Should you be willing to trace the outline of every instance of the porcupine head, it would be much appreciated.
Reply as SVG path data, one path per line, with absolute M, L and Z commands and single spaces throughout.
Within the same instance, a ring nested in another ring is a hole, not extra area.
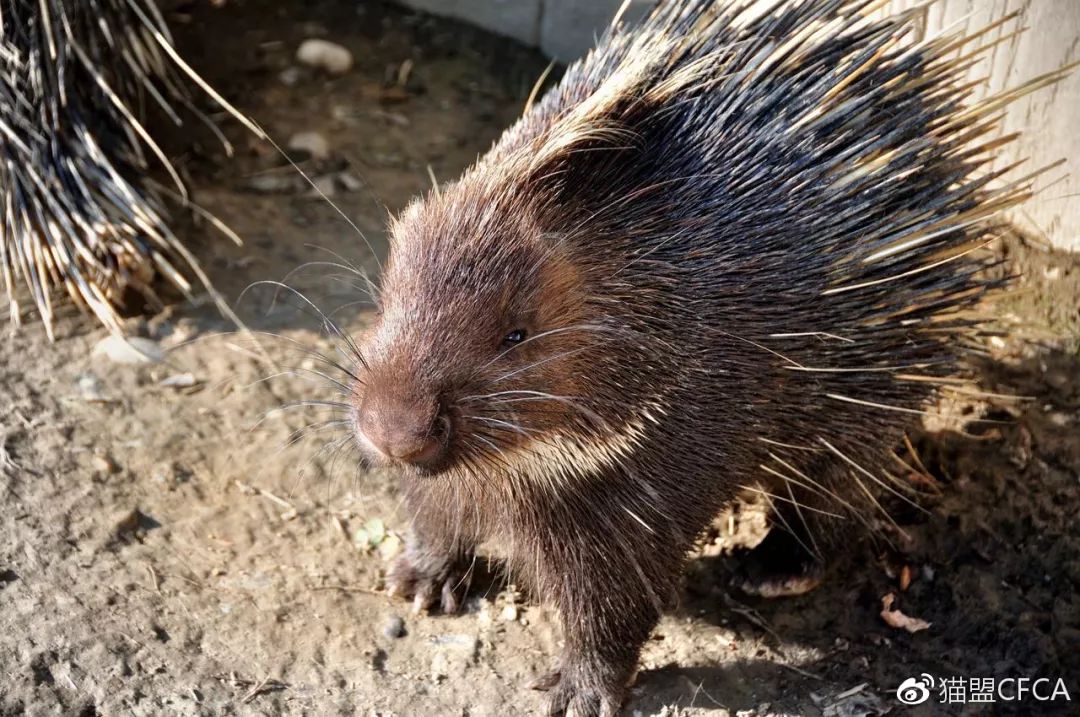
M 1023 183 L 991 191 L 991 174 L 974 175 L 989 155 L 978 139 L 994 128 L 994 118 L 966 107 L 953 85 L 958 65 L 943 59 L 955 37 L 914 49 L 906 42 L 911 18 L 867 19 L 862 0 L 779 4 L 756 16 L 747 5 L 686 0 L 663 3 L 639 29 L 614 29 L 458 180 L 413 203 L 392 222 L 378 317 L 360 343 L 361 364 L 352 396 L 355 437 L 369 461 L 398 467 L 414 526 L 405 552 L 390 572 L 390 587 L 424 607 L 459 608 L 479 541 L 494 544 L 517 581 L 559 608 L 565 653 L 538 686 L 549 691 L 551 713 L 615 714 L 643 643 L 673 590 L 691 542 L 744 483 L 778 477 L 796 507 L 827 496 L 832 510 L 860 518 L 875 508 L 885 450 L 931 394 L 932 381 L 900 379 L 897 372 L 929 379 L 952 370 L 967 323 L 957 317 L 985 292 L 971 253 L 988 231 L 987 217 L 1024 196 Z M 783 519 L 807 554 L 818 553 L 809 509 Z

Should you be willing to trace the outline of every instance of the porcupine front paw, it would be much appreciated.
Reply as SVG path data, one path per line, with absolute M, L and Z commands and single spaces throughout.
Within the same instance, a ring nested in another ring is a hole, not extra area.
M 395 560 L 387 576 L 388 589 L 391 596 L 413 597 L 413 612 L 419 612 L 429 609 L 437 603 L 444 614 L 454 614 L 459 610 L 470 585 L 472 574 L 472 561 L 436 553 L 424 548 L 410 548 Z
M 626 680 L 613 680 L 600 678 L 588 670 L 559 667 L 534 681 L 529 687 L 548 693 L 546 715 L 552 717 L 616 717 L 624 698 Z

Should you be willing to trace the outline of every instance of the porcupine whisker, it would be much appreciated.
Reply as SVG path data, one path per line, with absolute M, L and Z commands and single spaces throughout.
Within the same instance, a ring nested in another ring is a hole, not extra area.
M 495 443 L 483 436 L 478 433 L 471 436 L 480 441 L 495 451 L 498 457 L 504 456 L 504 450 Z
M 263 137 L 278 153 L 308 184 L 326 203 L 337 212 L 362 240 L 375 261 L 380 273 L 383 269 L 377 253 L 367 236 L 351 218 L 335 203 L 329 197 L 280 146 L 271 136 L 260 129 L 263 133 Z
M 307 470 L 313 466 L 318 459 L 326 459 L 326 474 L 333 476 L 336 471 L 337 462 L 343 455 L 342 450 L 355 452 L 362 459 L 357 450 L 355 442 L 350 432 L 344 432 L 340 438 L 326 442 L 310 456 L 296 472 L 297 476 L 293 491 L 300 481 L 306 474 Z M 331 505 L 330 494 L 333 482 L 328 480 L 326 484 L 326 502 L 327 506 Z
M 361 383 L 360 379 L 354 372 L 347 369 L 339 363 L 330 358 L 324 354 L 303 344 L 296 340 L 283 334 L 279 334 L 265 331 L 253 331 L 252 333 L 256 335 L 260 335 L 279 340 L 288 342 L 290 350 L 298 351 L 304 355 L 309 356 L 326 365 L 339 371 L 354 382 Z M 192 341 L 199 340 L 203 338 L 212 338 L 213 336 L 207 337 L 200 337 Z M 191 342 L 186 342 L 177 347 L 185 345 Z M 361 362 L 360 367 L 364 366 Z
M 463 402 L 481 400 L 486 400 L 508 396 L 520 396 L 520 398 L 507 399 L 506 402 L 522 400 L 539 400 L 572 401 L 579 397 L 565 396 L 561 396 L 548 393 L 541 391 L 520 389 L 522 390 L 510 390 L 498 391 L 486 394 L 478 395 L 471 395 L 462 397 L 458 402 Z
M 572 400 L 564 399 L 553 399 L 545 397 L 524 397 L 520 398 L 488 401 L 486 405 L 497 409 L 501 406 L 510 406 L 512 411 L 525 415 L 561 415 L 562 412 L 554 408 L 547 408 L 543 406 L 528 406 L 522 407 L 520 403 L 538 403 L 542 404 L 550 402 L 557 403 L 568 408 L 586 418 L 600 425 L 606 425 L 607 421 L 588 406 Z M 624 408 L 631 408 L 632 404 L 624 402 L 604 404 Z
M 352 338 L 347 334 L 314 303 L 298 290 L 281 282 L 270 280 L 261 280 L 248 285 L 237 299 L 238 303 L 250 289 L 262 285 L 280 287 L 292 293 L 318 314 L 322 321 L 324 329 L 332 336 L 336 336 L 342 340 L 351 352 L 348 356 L 356 360 L 363 366 L 365 363 L 361 351 Z
M 555 396 L 541 392 L 532 392 L 538 395 L 504 399 L 487 400 L 485 405 L 493 407 L 528 402 L 552 401 L 568 407 L 600 426 L 606 426 L 609 422 L 587 406 L 580 403 L 572 397 Z M 515 407 L 516 412 L 528 414 L 553 414 L 553 411 Z M 476 402 L 489 398 L 488 396 L 474 396 L 470 402 Z M 620 403 L 615 405 L 631 407 L 629 403 Z M 498 394 L 490 394 L 494 396 Z
M 515 391 L 505 391 L 495 392 L 488 394 L 467 396 L 457 400 L 459 404 L 483 402 L 487 405 L 493 406 L 506 405 L 527 402 L 535 402 L 550 401 L 562 404 L 584 412 L 591 412 L 586 406 L 580 405 L 581 397 L 567 396 L 561 396 L 540 391 L 528 390 L 519 390 Z
M 491 384 L 497 384 L 508 379 L 521 374 L 536 367 L 580 353 L 588 349 L 584 348 L 573 349 L 553 356 L 546 357 L 524 367 L 518 368 L 492 380 Z
M 538 431 L 527 429 L 511 422 L 503 420 L 484 416 L 470 415 L 462 417 L 468 420 L 479 421 L 491 425 L 504 427 L 515 432 L 520 433 L 527 436 L 538 433 Z
M 310 248 L 324 252 L 337 259 L 344 269 L 357 276 L 363 280 L 368 288 L 369 294 L 377 303 L 381 295 L 381 288 L 370 277 L 367 272 L 362 266 L 358 266 L 338 252 L 326 247 L 314 244 L 307 244 Z M 376 255 L 376 262 L 378 265 L 378 260 Z
M 365 306 L 369 307 L 372 306 L 370 300 L 362 300 L 364 299 L 346 303 L 338 306 L 327 315 L 332 318 L 336 317 L 338 313 L 350 309 L 360 306 Z
M 304 244 L 307 248 L 328 253 L 337 261 L 322 260 L 305 262 L 291 271 L 290 276 L 312 266 L 333 268 L 340 269 L 347 275 L 359 278 L 363 283 L 362 287 L 354 285 L 354 287 L 366 293 L 373 301 L 377 302 L 380 295 L 379 289 L 364 268 L 357 266 L 332 250 L 318 245 Z
M 315 434 L 331 429 L 336 429 L 340 427 L 346 427 L 350 421 L 343 419 L 332 420 L 314 423 L 303 426 L 291 432 L 285 441 L 285 447 L 290 447 Z
M 323 373 L 313 369 L 300 368 L 286 370 L 257 379 L 240 387 L 244 389 L 252 388 L 257 385 L 271 381 L 275 379 L 288 376 L 305 379 L 313 377 L 318 378 L 334 386 L 337 393 L 347 396 L 352 393 L 349 387 L 337 380 Z
M 294 408 L 309 407 L 319 407 L 332 408 L 338 410 L 351 410 L 353 406 L 347 403 L 323 400 L 315 399 L 299 399 L 285 403 L 271 410 L 289 410 Z
M 286 496 L 291 499 L 295 494 L 301 482 L 305 476 L 305 469 L 313 464 L 315 459 L 324 453 L 329 445 L 329 459 L 327 463 L 327 474 L 332 478 L 336 473 L 336 463 L 339 457 L 358 450 L 350 434 L 345 432 L 337 440 L 328 440 L 312 458 L 302 466 L 301 470 L 295 471 L 295 477 Z M 326 505 L 328 514 L 331 502 L 329 493 L 332 481 L 326 481 L 327 487 Z M 361 491 L 354 486 L 354 491 L 359 495 Z
M 299 438 L 292 438 L 297 433 L 294 431 L 290 433 L 290 440 L 283 442 L 277 448 L 268 458 L 276 458 L 282 455 L 287 450 L 304 438 L 302 433 Z M 318 458 L 326 448 L 325 444 L 303 464 L 305 468 Z M 343 439 L 351 441 L 353 437 L 347 432 L 343 432 Z
M 585 324 L 571 326 L 555 328 L 534 335 L 528 336 L 525 340 L 511 346 L 501 352 L 488 362 L 477 369 L 477 373 L 492 365 L 512 351 L 528 344 L 533 341 L 553 335 L 574 331 L 587 331 L 603 328 L 599 325 Z
M 360 287 L 353 284 L 352 286 L 357 289 L 366 293 L 373 302 L 377 301 L 377 292 L 374 286 L 365 274 L 354 268 L 338 262 L 324 261 L 309 261 L 301 264 L 288 272 L 281 280 L 283 283 L 287 283 L 290 279 L 305 270 L 314 267 L 323 267 L 340 269 L 346 272 L 350 275 L 356 275 L 366 282 L 365 287 Z M 327 277 L 320 275 L 320 280 L 325 279 Z
M 347 410 L 352 408 L 346 404 L 339 404 L 335 402 L 320 401 L 313 399 L 307 399 L 288 403 L 268 409 L 260 416 L 258 420 L 247 429 L 249 433 L 253 432 L 269 419 L 278 415 L 282 412 L 298 408 L 309 408 L 313 407 L 324 408 L 328 408 L 337 411 Z
M 359 299 L 351 303 L 354 305 L 362 303 L 366 301 L 373 307 L 377 307 L 378 303 L 376 299 L 370 297 L 370 291 L 367 286 L 360 284 L 351 274 L 336 272 L 318 276 L 320 281 L 333 282 L 368 297 L 364 299 Z

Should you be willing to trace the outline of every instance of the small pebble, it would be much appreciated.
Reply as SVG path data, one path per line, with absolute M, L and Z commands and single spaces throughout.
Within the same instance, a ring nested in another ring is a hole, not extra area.
M 449 665 L 447 657 L 443 652 L 437 652 L 432 660 L 431 667 L 431 679 L 433 683 L 438 683 L 445 679 L 448 675 L 449 669 Z
M 480 598 L 477 603 L 477 619 L 480 625 L 485 628 L 490 627 L 493 621 L 491 611 L 491 602 L 484 598 Z
M 108 474 L 113 474 L 119 471 L 119 466 L 111 457 L 106 454 L 93 454 L 91 461 L 92 468 L 96 471 Z
M 249 178 L 243 183 L 243 188 L 259 194 L 280 194 L 300 192 L 302 179 L 293 173 L 274 172 L 256 175 Z
M 479 641 L 477 637 L 472 635 L 459 633 L 452 633 L 431 637 L 431 642 L 435 647 L 440 648 L 445 652 L 448 651 L 458 655 L 475 655 L 479 647 Z
M 351 52 L 341 45 L 320 39 L 308 39 L 301 44 L 297 51 L 296 58 L 300 63 L 323 70 L 332 75 L 341 75 L 352 69 L 353 59 Z
M 163 362 L 165 358 L 165 353 L 155 341 L 140 337 L 124 337 L 116 335 L 110 335 L 97 343 L 91 354 L 95 356 L 102 356 L 115 363 L 127 365 L 154 364 Z
M 104 393 L 103 387 L 101 381 L 94 375 L 89 373 L 79 374 L 76 380 L 76 387 L 79 392 L 80 397 L 87 402 L 96 402 L 101 403 L 110 401 Z
M 185 476 L 185 472 L 176 465 L 170 462 L 162 462 L 155 465 L 151 470 L 150 476 L 152 481 L 161 485 L 171 491 L 176 489 L 178 485 L 184 482 Z
M 179 388 L 186 388 L 194 386 L 198 383 L 198 379 L 191 373 L 173 374 L 172 375 L 160 381 L 159 385 L 166 387 Z
M 280 72 L 278 76 L 280 82 L 286 86 L 291 87 L 295 86 L 299 83 L 303 76 L 303 72 L 299 67 L 291 66 Z
M 360 179 L 353 175 L 346 172 L 342 172 L 337 175 L 337 180 L 345 191 L 353 192 L 362 189 L 363 185 Z
M 1065 388 L 1071 380 L 1065 372 L 1055 370 L 1053 371 L 1046 372 L 1045 377 L 1046 383 L 1054 389 L 1061 390 Z
M 330 197 L 336 194 L 336 184 L 332 175 L 325 175 L 315 178 L 313 181 L 314 186 L 313 193 L 316 197 Z
M 387 638 L 394 639 L 400 638 L 406 635 L 405 622 L 400 616 L 393 615 L 388 619 L 383 628 L 383 633 Z
M 287 145 L 288 149 L 298 153 L 304 153 L 306 156 L 316 160 L 326 159 L 329 155 L 330 151 L 330 146 L 328 140 L 320 133 L 313 131 L 304 131 L 293 134 L 289 139 Z

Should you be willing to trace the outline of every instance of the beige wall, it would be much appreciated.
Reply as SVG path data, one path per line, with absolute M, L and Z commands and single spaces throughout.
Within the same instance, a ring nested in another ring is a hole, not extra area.
M 1018 225 L 1048 239 L 1057 247 L 1080 251 L 1080 67 L 1062 82 L 1021 99 L 1007 109 L 1004 132 L 1022 131 L 1023 135 L 1000 161 L 1028 158 L 1031 170 L 1065 159 L 1068 163 L 1044 176 L 1035 186 L 1046 189 L 1011 216 Z M 993 93 L 1080 60 L 1080 0 L 944 0 L 926 9 L 927 31 L 932 32 L 955 25 L 973 31 L 1010 12 L 1021 11 L 1020 25 L 1028 29 L 1015 38 L 994 48 L 988 58 L 973 73 L 973 78 L 989 78 L 982 94 Z M 916 0 L 891 0 L 893 10 L 916 6 Z M 1000 37 L 1010 32 L 1005 30 L 995 35 Z
M 1023 130 L 1023 136 L 1000 161 L 1026 157 L 1033 169 L 1063 158 L 1068 163 L 1042 178 L 1039 187 L 1060 179 L 1011 217 L 1019 226 L 1046 238 L 1059 247 L 1080 251 L 1080 68 L 1061 83 L 1015 102 L 1007 111 L 1005 132 Z M 940 0 L 925 10 L 926 32 L 930 33 L 954 26 L 973 31 L 1011 11 L 1020 11 L 1025 33 L 995 48 L 974 76 L 989 76 L 984 92 L 995 92 L 1080 59 L 1080 0 Z M 622 0 L 401 0 L 407 4 L 432 12 L 461 18 L 535 46 L 559 60 L 569 61 L 588 50 L 595 36 L 605 28 Z M 632 0 L 628 16 L 640 16 L 654 0 Z M 921 4 L 923 0 L 889 0 L 891 10 L 902 10 Z

